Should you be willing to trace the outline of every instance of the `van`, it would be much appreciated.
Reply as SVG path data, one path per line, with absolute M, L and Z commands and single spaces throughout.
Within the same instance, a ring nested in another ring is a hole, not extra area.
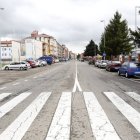
M 47 62 L 47 64 L 51 65 L 53 62 L 53 57 L 51 56 L 43 56 L 39 58 L 39 60 L 43 60 Z

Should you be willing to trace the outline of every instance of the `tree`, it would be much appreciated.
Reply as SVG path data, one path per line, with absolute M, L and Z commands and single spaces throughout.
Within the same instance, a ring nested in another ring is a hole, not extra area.
M 103 45 L 104 43 L 104 35 L 101 36 L 100 49 L 100 50 L 102 54 L 104 50 L 108 56 L 117 56 L 121 54 L 122 53 L 128 54 L 133 48 L 131 43 L 130 42 L 129 32 L 127 24 L 127 21 L 125 20 L 121 20 L 121 14 L 118 13 L 120 12 L 116 12 L 113 19 L 111 19 L 109 24 L 106 26 L 105 31 L 105 49 Z
M 84 52 L 84 56 L 96 56 L 98 52 L 98 47 L 92 39 L 86 47 L 86 50 Z
M 79 53 L 77 56 L 78 61 L 79 60 L 81 56 L 80 55 Z
M 133 31 L 130 29 L 131 38 L 134 44 L 134 45 L 138 45 L 140 48 L 140 28 L 137 29 L 139 30 Z

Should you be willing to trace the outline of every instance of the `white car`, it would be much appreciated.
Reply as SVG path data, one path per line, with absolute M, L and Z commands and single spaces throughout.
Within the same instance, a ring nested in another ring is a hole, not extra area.
M 13 62 L 13 63 L 6 65 L 3 67 L 3 70 L 27 70 L 28 68 L 28 66 L 23 62 Z

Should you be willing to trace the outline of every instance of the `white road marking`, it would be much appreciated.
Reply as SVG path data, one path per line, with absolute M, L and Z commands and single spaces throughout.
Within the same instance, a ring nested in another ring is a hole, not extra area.
M 11 110 L 18 104 L 21 102 L 31 94 L 32 93 L 25 92 L 27 93 L 23 93 L 11 100 L 7 103 L 0 107 L 0 119 L 2 117 Z
M 4 93 L 0 94 L 0 101 L 6 97 L 12 94 L 13 93 Z
M 33 77 L 35 79 L 38 77 Z
M 16 83 L 14 83 L 13 86 L 19 85 L 21 83 L 18 82 Z
M 83 92 L 84 97 L 86 105 L 90 120 L 92 130 L 93 132 L 94 137 L 95 135 L 96 140 L 120 140 L 120 139 L 114 128 L 108 118 L 98 101 L 94 94 L 91 92 Z
M 0 135 L 0 140 L 21 140 L 22 138 L 25 134 L 28 129 L 38 114 L 48 99 L 51 94 L 51 92 L 43 92 L 24 110 L 12 124 Z
M 140 95 L 134 92 L 125 92 L 127 95 L 131 97 L 135 100 L 140 103 Z
M 71 114 L 71 92 L 63 92 L 58 105 L 55 113 L 49 130 L 47 135 L 46 140 L 52 140 L 56 139 L 65 140 L 69 140 L 70 136 L 70 130 Z
M 27 79 L 23 81 L 27 82 L 29 80 Z
M 0 90 L 2 90 L 8 87 L 1 87 Z
M 133 108 L 122 99 L 113 92 L 104 92 L 104 93 L 110 100 L 119 110 L 129 121 L 137 130 L 139 133 L 140 131 L 140 113 Z
M 77 73 L 77 62 L 76 65 L 76 73 L 75 82 L 72 92 L 76 92 L 76 88 L 78 87 L 79 91 L 83 91 L 82 90 L 78 80 Z

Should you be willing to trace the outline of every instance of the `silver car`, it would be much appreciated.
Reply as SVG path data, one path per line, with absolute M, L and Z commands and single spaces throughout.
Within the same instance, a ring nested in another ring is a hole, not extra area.
M 4 66 L 3 69 L 6 70 L 27 70 L 28 68 L 27 64 L 26 64 L 22 62 L 12 62 L 12 63 Z

